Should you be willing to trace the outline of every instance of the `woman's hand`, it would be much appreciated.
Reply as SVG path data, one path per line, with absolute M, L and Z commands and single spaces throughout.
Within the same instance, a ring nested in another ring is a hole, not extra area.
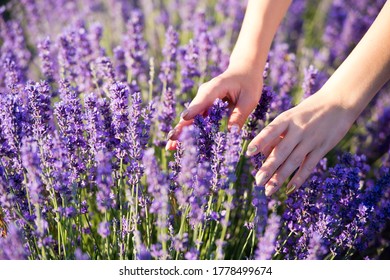
M 251 156 L 258 152 L 262 152 L 267 156 L 266 160 L 256 176 L 256 182 L 261 185 L 266 184 L 266 195 L 273 195 L 295 170 L 299 168 L 287 186 L 287 194 L 291 193 L 303 184 L 321 158 L 342 139 L 356 119 L 379 90 L 390 79 L 390 26 L 390 1 L 387 1 L 376 19 L 366 34 L 348 57 L 336 71 L 318 93 L 306 99 L 302 103 L 280 115 L 257 136 L 249 145 L 248 151 Z
M 195 116 L 199 114 L 206 114 L 208 109 L 212 106 L 213 102 L 218 98 L 229 102 L 230 114 L 228 124 L 229 130 L 234 124 L 242 128 L 247 118 L 256 106 L 259 101 L 262 92 L 263 80 L 261 71 L 252 70 L 247 67 L 234 66 L 230 66 L 225 72 L 200 86 L 196 96 L 192 101 L 189 106 L 181 115 L 180 121 L 173 130 L 168 133 L 168 141 L 166 147 L 167 150 L 176 150 L 177 140 L 183 128 L 191 124 Z
M 174 150 L 177 144 L 177 140 L 183 127 L 191 124 L 194 117 L 198 114 L 205 114 L 216 98 L 227 100 L 232 111 L 228 123 L 229 128 L 234 125 L 242 127 L 248 117 L 259 101 L 262 89 L 263 79 L 262 77 L 268 54 L 275 33 L 292 0 L 249 0 L 240 33 L 231 56 L 229 68 L 223 73 L 200 87 L 196 96 L 187 110 L 182 113 L 180 122 L 168 135 L 167 150 Z
M 291 193 L 301 186 L 313 171 L 317 164 L 326 154 L 330 150 L 343 138 L 352 125 L 356 118 L 354 114 L 348 109 L 343 108 L 336 96 L 323 91 L 319 91 L 305 100 L 295 107 L 285 112 L 280 115 L 260 132 L 251 142 L 248 147 L 247 155 L 251 156 L 261 152 L 266 156 L 266 160 L 256 175 L 256 183 L 259 185 L 265 185 L 266 191 L 266 195 L 270 196 L 278 190 L 294 171 L 298 170 L 287 185 L 287 194 Z

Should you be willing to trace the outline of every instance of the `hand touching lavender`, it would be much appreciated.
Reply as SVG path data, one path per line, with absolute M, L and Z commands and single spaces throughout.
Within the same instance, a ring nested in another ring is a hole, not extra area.
M 229 102 L 231 113 L 229 120 L 228 127 L 236 125 L 241 128 L 244 124 L 247 118 L 256 106 L 260 98 L 263 82 L 262 77 L 268 54 L 274 35 L 283 17 L 287 10 L 291 0 L 269 0 L 263 1 L 249 0 L 245 16 L 238 39 L 231 56 L 228 69 L 221 75 L 202 85 L 200 87 L 196 96 L 186 111 L 182 113 L 180 122 L 168 135 L 169 140 L 166 146 L 166 150 L 173 150 L 176 148 L 178 136 L 184 127 L 190 125 L 194 117 L 198 114 L 204 114 L 217 98 L 224 99 Z
M 253 110 L 259 101 L 263 84 L 262 76 L 257 73 L 250 73 L 247 69 L 238 67 L 231 67 L 219 76 L 200 86 L 197 94 L 187 109 L 181 115 L 181 120 L 176 126 L 168 135 L 169 140 L 166 147 L 169 150 L 175 149 L 177 144 L 178 137 L 184 127 L 192 123 L 195 116 L 199 114 L 204 115 L 212 105 L 215 99 L 219 98 L 228 101 L 231 113 L 229 118 L 228 127 L 237 126 L 241 128 L 249 115 Z
M 263 165 L 256 175 L 256 182 L 260 185 L 265 185 L 267 195 L 273 195 L 296 169 L 297 171 L 287 186 L 287 194 L 291 193 L 304 183 L 322 157 L 342 139 L 359 115 L 378 91 L 390 78 L 390 36 L 383 36 L 383 34 L 390 34 L 390 1 L 387 1 L 374 23 L 354 50 L 323 87 L 320 91 L 305 100 L 297 106 L 281 114 L 255 137 L 249 145 L 247 154 L 251 156 L 261 152 L 267 157 Z

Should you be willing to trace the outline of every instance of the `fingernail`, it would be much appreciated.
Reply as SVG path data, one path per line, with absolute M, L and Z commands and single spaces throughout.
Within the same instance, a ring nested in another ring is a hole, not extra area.
M 257 145 L 253 145 L 253 146 L 248 147 L 246 154 L 248 157 L 252 156 L 258 149 Z
M 278 185 L 275 183 L 271 184 L 273 185 L 269 185 L 265 186 L 265 194 L 266 196 L 270 196 L 274 193 L 277 188 L 278 190 Z
M 240 126 L 237 124 L 233 124 L 230 129 L 230 131 L 236 132 L 240 131 Z
M 187 109 L 183 111 L 180 116 L 182 117 L 180 118 L 183 118 L 187 116 L 189 112 Z
M 171 139 L 171 137 L 175 134 L 176 130 L 177 129 L 173 129 L 171 130 L 170 130 L 167 136 L 167 140 Z
M 264 184 L 266 182 L 264 182 L 266 178 L 266 174 L 262 172 L 258 175 L 256 175 L 256 184 L 260 186 Z
M 266 186 L 265 189 L 265 194 L 266 196 L 270 196 L 271 195 L 272 187 L 270 186 Z
M 297 187 L 295 184 L 291 184 L 293 185 L 289 185 L 286 190 L 286 194 L 289 195 L 295 191 Z
M 165 150 L 168 151 L 169 151 L 170 146 L 170 142 L 167 142 L 166 147 L 165 145 Z

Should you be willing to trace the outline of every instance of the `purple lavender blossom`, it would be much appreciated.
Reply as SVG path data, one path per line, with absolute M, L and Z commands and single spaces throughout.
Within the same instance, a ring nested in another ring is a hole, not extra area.
M 52 83 L 55 79 L 55 74 L 56 72 L 55 65 L 52 52 L 52 43 L 49 37 L 47 37 L 43 40 L 41 40 L 38 44 L 39 56 L 41 61 L 41 65 L 42 73 L 46 79 L 48 83 Z
M 161 65 L 161 71 L 159 77 L 163 85 L 163 93 L 161 110 L 159 113 L 158 119 L 160 122 L 160 131 L 166 134 L 172 129 L 172 124 L 176 116 L 176 112 L 175 108 L 176 104 L 175 93 L 176 86 L 174 82 L 175 77 L 177 68 L 176 63 L 177 59 L 178 35 L 171 25 L 167 30 L 166 37 L 166 42 L 163 51 L 165 58 Z
M 100 46 L 100 42 L 102 38 L 103 34 L 103 25 L 98 22 L 96 22 L 91 25 L 90 29 L 89 38 L 88 38 L 90 42 L 92 51 L 93 53 L 93 57 L 97 57 L 106 56 L 106 54 L 105 49 Z
M 78 260 L 89 260 L 90 258 L 88 254 L 87 253 L 83 253 L 81 249 L 80 248 L 76 248 L 75 253 L 75 259 Z
M 58 59 L 60 68 L 60 74 L 62 79 L 66 77 L 71 81 L 75 81 L 78 75 L 77 70 L 77 60 L 76 53 L 77 51 L 75 45 L 75 39 L 73 34 L 65 33 L 59 37 L 59 55 Z
M 215 137 L 215 142 L 212 147 L 212 151 L 211 170 L 212 172 L 211 187 L 210 187 L 213 192 L 218 192 L 224 185 L 223 179 L 227 174 L 226 166 L 224 164 L 225 160 L 226 144 L 226 136 L 223 132 L 218 132 Z
M 169 169 L 171 172 L 169 173 L 170 187 L 170 191 L 174 191 L 179 187 L 178 180 L 177 182 L 181 169 L 181 160 L 183 156 L 183 152 L 184 152 L 182 143 L 178 142 L 177 149 L 176 147 L 176 151 L 174 154 L 174 160 L 169 162 Z
M 115 77 L 116 75 L 118 81 L 122 82 L 126 82 L 127 80 L 127 68 L 126 64 L 125 53 L 124 49 L 120 46 L 117 46 L 117 47 L 113 49 L 115 61 L 114 59 L 115 71 Z
M 115 207 L 116 203 L 115 195 L 113 191 L 114 183 L 112 176 L 112 172 L 111 155 L 105 151 L 107 150 L 102 149 L 97 152 L 95 159 L 97 164 L 96 171 L 96 182 L 98 189 L 98 193 L 97 191 L 96 197 L 98 208 L 101 212 L 105 212 Z
M 309 243 L 308 250 L 308 254 L 307 259 L 309 260 L 313 260 L 322 259 L 323 256 L 326 252 L 326 250 L 322 244 L 322 240 L 321 235 L 317 232 L 313 232 Z
M 304 73 L 304 80 L 302 85 L 303 91 L 303 98 L 306 98 L 315 93 L 316 89 L 316 80 L 318 73 L 318 69 L 317 69 L 312 65 L 311 65 L 307 68 L 305 68 Z
M 253 189 L 253 196 L 252 203 L 256 210 L 256 214 L 254 222 L 254 224 L 256 228 L 256 232 L 257 236 L 262 236 L 267 223 L 268 216 L 267 199 L 265 195 L 265 190 L 264 186 L 257 186 L 255 185 Z
M 105 145 L 110 152 L 111 152 L 113 148 L 117 143 L 120 139 L 115 138 L 115 131 L 113 123 L 113 115 L 110 108 L 112 106 L 107 98 L 102 98 L 97 101 L 99 102 L 98 103 L 99 113 L 101 117 L 102 125 L 101 129 L 103 132 L 106 140 Z
M 147 46 L 147 44 L 143 37 L 144 25 L 143 20 L 144 22 L 143 13 L 139 10 L 135 9 L 130 13 L 130 18 L 127 24 L 127 30 L 128 34 L 125 40 L 125 47 L 127 58 L 128 63 L 127 67 L 131 73 L 132 78 L 137 81 L 141 78 L 141 80 L 146 78 L 146 74 L 148 70 L 148 64 L 145 57 Z
M 198 260 L 199 258 L 199 251 L 195 248 L 191 248 L 190 251 L 186 252 L 185 255 L 185 259 L 188 260 Z
M 28 255 L 28 253 L 27 253 L 23 242 L 22 231 L 17 228 L 13 223 L 9 227 L 9 231 L 7 237 L 5 238 L 0 238 L 0 259 L 3 260 L 23 260 L 27 259 Z
M 71 170 L 71 181 L 75 182 L 80 178 L 80 174 L 84 173 L 85 167 L 85 160 L 84 156 L 86 152 L 86 141 L 84 137 L 84 124 L 82 118 L 83 114 L 80 100 L 77 96 L 75 91 L 71 88 L 69 82 L 63 79 L 60 83 L 60 95 L 63 100 L 56 104 L 55 113 L 60 130 L 62 134 L 61 136 L 64 144 L 67 150 L 67 155 Z
M 276 215 L 277 214 L 272 214 L 268 220 L 264 235 L 259 238 L 258 248 L 257 249 L 255 253 L 255 258 L 259 260 L 267 260 L 271 259 L 273 254 L 275 250 L 275 243 L 278 233 L 280 229 L 280 216 Z
M 106 147 L 106 138 L 102 129 L 103 127 L 103 121 L 100 116 L 98 100 L 96 94 L 92 93 L 85 96 L 84 100 L 85 108 L 85 116 L 87 121 L 85 126 L 88 134 L 88 144 L 91 152 L 96 155 L 98 151 Z
M 287 44 L 277 44 L 272 50 L 270 54 L 270 64 L 272 68 L 270 75 L 271 81 L 274 88 L 278 93 L 273 100 L 271 104 L 271 108 L 273 112 L 282 112 L 287 110 L 291 108 L 292 104 L 292 99 L 291 92 L 296 84 L 297 78 L 297 68 L 295 64 L 295 54 L 289 53 Z M 275 118 L 274 113 L 270 118 Z
M 50 88 L 47 82 L 43 81 L 35 84 L 31 82 L 27 83 L 25 90 L 27 91 L 28 95 L 28 99 L 29 111 L 31 116 L 32 122 L 32 130 L 35 140 L 42 142 L 44 137 L 53 129 L 54 124 L 52 119 L 53 117 L 52 115 L 53 113 L 51 109 Z
M 110 224 L 107 222 L 101 222 L 98 227 L 98 234 L 103 238 L 107 238 L 110 234 L 111 233 L 110 228 Z
M 234 183 L 237 179 L 236 170 L 238 162 L 239 162 L 241 150 L 242 149 L 241 144 L 242 139 L 241 132 L 238 128 L 233 126 L 228 134 L 227 133 L 226 142 L 225 165 L 227 169 L 227 176 L 225 184 L 225 186 L 223 187 L 227 188 L 229 183 Z
M 249 140 L 253 139 L 258 133 L 260 128 L 260 124 L 266 120 L 266 115 L 268 112 L 272 102 L 275 97 L 275 94 L 270 87 L 264 86 L 262 90 L 262 94 L 260 99 L 255 109 L 248 118 L 248 120 L 243 130 L 243 138 Z
M 156 225 L 159 231 L 158 239 L 161 244 L 166 243 L 168 240 L 167 230 L 168 226 L 168 216 L 170 211 L 168 194 L 169 192 L 169 184 L 168 180 L 167 175 L 162 172 L 159 168 L 156 160 L 154 156 L 154 149 L 150 149 L 145 152 L 143 160 L 148 186 L 148 192 L 150 196 L 154 198 L 151 202 L 150 209 L 150 213 L 156 214 L 157 218 Z M 165 255 L 168 252 L 164 252 Z
M 122 159 L 126 159 L 126 156 L 128 156 L 128 150 L 129 146 L 128 141 L 129 118 L 128 105 L 129 90 L 125 84 L 117 82 L 111 86 L 110 90 L 112 121 L 115 133 L 115 137 L 119 142 L 116 148 L 116 154 L 117 158 Z
M 182 187 L 175 190 L 175 194 L 179 205 L 184 208 L 187 204 L 189 199 L 189 189 L 194 183 L 194 176 L 196 175 L 197 163 L 194 159 L 198 157 L 198 148 L 196 145 L 196 138 L 199 132 L 197 128 L 193 126 L 188 127 L 184 128 L 179 140 L 183 143 L 183 155 L 181 159 L 181 170 L 177 180 Z
M 162 52 L 165 58 L 161 65 L 161 71 L 159 77 L 163 84 L 167 87 L 174 87 L 174 80 L 177 68 L 176 64 L 178 49 L 178 42 L 179 44 L 178 34 L 171 25 L 166 32 L 166 41 Z
M 130 157 L 134 160 L 139 162 L 142 158 L 142 149 L 140 141 L 142 134 L 143 130 L 142 113 L 142 104 L 141 93 L 139 87 L 134 81 L 131 86 L 132 90 L 131 91 L 131 103 L 130 118 L 129 131 L 128 129 L 129 136 L 128 136 L 130 144 Z
M 214 140 L 213 140 L 220 127 L 220 123 L 223 117 L 227 116 L 227 103 L 219 99 L 215 99 L 213 106 L 208 110 L 208 116 L 204 118 L 203 116 L 197 115 L 194 120 L 194 124 L 199 130 L 199 135 L 197 138 L 197 144 L 199 147 L 199 154 L 198 161 L 200 162 L 211 157 L 211 151 L 213 144 Z
M 191 91 L 195 85 L 195 79 L 200 77 L 200 71 L 198 65 L 199 55 L 199 51 L 193 40 L 190 40 L 187 46 L 181 49 L 180 63 L 181 63 L 181 93 L 187 93 Z
M 42 171 L 40 167 L 39 148 L 37 143 L 31 139 L 24 139 L 21 150 L 22 161 L 23 167 L 27 170 L 26 174 L 28 182 L 27 181 L 27 186 L 29 190 L 30 201 L 34 204 L 43 204 L 43 190 L 44 190 L 42 181 L 40 177 Z

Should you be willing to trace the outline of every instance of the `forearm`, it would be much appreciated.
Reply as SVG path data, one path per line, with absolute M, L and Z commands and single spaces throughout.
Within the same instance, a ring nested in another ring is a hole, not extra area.
M 340 67 L 336 71 L 324 86 L 323 89 L 326 94 L 333 94 L 338 105 L 352 112 L 351 116 L 356 119 L 379 90 L 390 78 L 390 1 L 387 1 L 380 13 L 371 27 L 356 47 Z
M 249 0 L 248 3 L 245 16 L 238 39 L 231 56 L 230 60 L 230 64 L 236 66 L 244 66 L 245 68 L 260 71 L 264 68 L 272 41 L 280 23 L 286 13 L 291 2 L 291 0 Z

